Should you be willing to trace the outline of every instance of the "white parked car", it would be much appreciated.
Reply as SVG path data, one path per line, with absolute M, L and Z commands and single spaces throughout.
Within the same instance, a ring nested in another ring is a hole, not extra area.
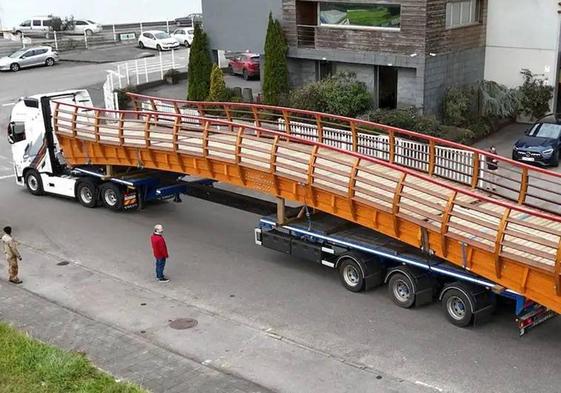
M 49 33 L 52 29 L 52 17 L 48 16 L 38 16 L 31 19 L 23 21 L 17 26 L 13 28 L 13 32 L 17 35 L 23 34 L 27 36 L 37 36 L 48 37 Z
M 192 43 L 194 34 L 194 29 L 190 28 L 178 28 L 180 29 L 176 29 L 172 34 L 172 38 L 173 37 L 182 45 L 187 46 L 185 47 L 190 47 Z
M 164 31 L 154 30 L 143 32 L 140 37 L 137 45 L 141 48 L 151 48 L 159 50 L 168 50 L 175 49 L 179 47 L 179 42 L 174 38 Z
M 78 34 L 85 34 L 89 36 L 93 34 L 101 32 L 103 29 L 101 25 L 90 20 L 80 19 L 74 19 L 74 28 L 71 32 Z

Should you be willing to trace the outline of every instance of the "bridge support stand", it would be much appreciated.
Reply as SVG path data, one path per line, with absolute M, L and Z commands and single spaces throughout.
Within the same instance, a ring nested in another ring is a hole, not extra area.
M 277 224 L 283 225 L 286 224 L 287 219 L 286 214 L 285 198 L 278 197 L 276 198 L 277 204 Z

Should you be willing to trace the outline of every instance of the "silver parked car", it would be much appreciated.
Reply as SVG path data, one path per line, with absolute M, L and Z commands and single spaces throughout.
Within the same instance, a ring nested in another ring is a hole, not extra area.
M 0 71 L 4 71 L 8 70 L 16 72 L 23 68 L 42 65 L 49 66 L 53 66 L 59 59 L 58 53 L 48 46 L 39 46 L 37 47 L 23 48 L 11 54 L 11 55 L 0 58 Z

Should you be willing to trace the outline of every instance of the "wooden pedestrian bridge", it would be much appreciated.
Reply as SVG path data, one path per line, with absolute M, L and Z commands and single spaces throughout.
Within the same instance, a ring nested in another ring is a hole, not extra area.
M 507 287 L 561 314 L 561 175 L 498 156 L 499 169 L 493 179 L 486 165 L 489 153 L 441 139 L 366 121 L 307 111 L 253 104 L 193 102 L 130 94 L 135 110 L 119 111 L 53 102 L 53 127 L 67 162 L 72 166 L 89 164 L 147 168 L 209 178 L 297 202 L 372 229 L 414 246 L 428 249 L 437 256 L 497 283 L 497 291 Z

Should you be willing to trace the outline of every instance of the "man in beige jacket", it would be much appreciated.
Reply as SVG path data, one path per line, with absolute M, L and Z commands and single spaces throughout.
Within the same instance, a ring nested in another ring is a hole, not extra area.
M 16 241 L 11 237 L 12 229 L 9 225 L 3 228 L 4 234 L 1 239 L 3 244 L 5 256 L 8 263 L 9 281 L 15 284 L 19 284 L 23 282 L 18 278 L 18 260 L 23 260 L 17 248 Z

